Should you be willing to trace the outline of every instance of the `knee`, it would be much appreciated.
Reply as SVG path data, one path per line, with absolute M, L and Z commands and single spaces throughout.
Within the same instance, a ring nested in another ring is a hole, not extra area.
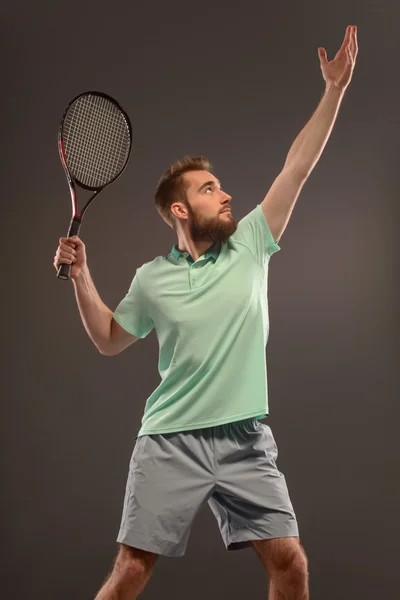
M 305 584 L 308 580 L 308 566 L 307 559 L 303 551 L 300 548 L 293 556 L 288 568 L 287 573 L 287 577 L 288 583 L 294 587 L 301 586 Z
M 302 587 L 308 582 L 308 562 L 303 550 L 299 547 L 287 555 L 276 565 L 276 570 L 289 586 L 294 587 Z
M 303 587 L 308 580 L 308 566 L 307 559 L 303 550 L 299 544 L 294 545 L 292 544 L 288 545 L 286 544 L 277 551 L 275 551 L 268 563 L 270 575 L 290 587 Z

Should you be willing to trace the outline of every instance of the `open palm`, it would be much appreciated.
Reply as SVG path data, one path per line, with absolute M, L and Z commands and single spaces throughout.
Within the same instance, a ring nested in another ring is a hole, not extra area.
M 327 54 L 325 48 L 319 48 L 318 50 L 323 77 L 327 84 L 332 84 L 343 91 L 350 83 L 358 51 L 357 36 L 357 26 L 347 26 L 346 33 L 341 47 L 332 61 L 327 61 Z

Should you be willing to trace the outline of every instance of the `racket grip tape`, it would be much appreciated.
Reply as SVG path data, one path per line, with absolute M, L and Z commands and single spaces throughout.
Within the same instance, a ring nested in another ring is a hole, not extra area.
M 78 236 L 81 224 L 81 219 L 77 218 L 78 217 L 73 217 L 70 224 L 67 236 L 68 237 Z M 57 273 L 57 278 L 64 280 L 69 280 L 70 276 L 71 264 L 62 264 L 59 269 Z

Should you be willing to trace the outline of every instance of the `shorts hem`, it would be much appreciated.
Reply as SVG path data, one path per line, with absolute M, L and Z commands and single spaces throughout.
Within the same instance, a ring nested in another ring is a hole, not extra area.
M 183 548 L 176 544 L 163 540 L 150 541 L 137 533 L 131 531 L 124 534 L 119 534 L 116 541 L 121 544 L 123 544 L 142 550 L 169 557 L 182 557 L 185 553 L 186 547 Z
M 225 541 L 225 546 L 228 551 L 233 551 L 243 549 L 252 546 L 252 541 L 292 537 L 299 537 L 299 530 L 297 524 L 294 524 L 284 529 L 266 533 L 267 532 L 252 531 L 248 529 L 236 532 L 236 534 L 231 535 L 228 541 Z

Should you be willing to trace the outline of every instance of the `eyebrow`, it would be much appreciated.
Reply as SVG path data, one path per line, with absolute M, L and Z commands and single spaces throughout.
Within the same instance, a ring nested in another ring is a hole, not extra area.
M 198 192 L 202 191 L 205 187 L 212 185 L 216 185 L 216 182 L 214 181 L 208 181 L 204 183 L 203 183 L 198 190 Z M 219 186 L 221 187 L 221 184 L 219 180 L 217 180 Z

